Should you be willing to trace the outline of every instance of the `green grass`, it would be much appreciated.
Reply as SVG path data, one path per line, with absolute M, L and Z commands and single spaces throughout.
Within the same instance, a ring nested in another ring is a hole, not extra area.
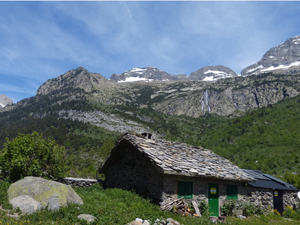
M 119 189 L 108 189 L 104 190 L 99 184 L 86 188 L 73 188 L 83 200 L 84 204 L 80 206 L 76 205 L 71 205 L 67 207 L 63 208 L 56 212 L 51 212 L 44 210 L 28 215 L 24 215 L 17 218 L 12 218 L 8 216 L 6 212 L 0 210 L 0 224 L 63 224 L 87 224 L 86 222 L 77 218 L 78 215 L 83 214 L 90 214 L 96 217 L 98 219 L 92 224 L 115 225 L 124 225 L 138 218 L 146 219 L 154 222 L 157 218 L 161 220 L 163 219 L 172 218 L 182 224 L 188 225 L 205 224 L 211 224 L 207 218 L 182 217 L 169 212 L 162 212 L 157 205 L 152 204 L 149 199 L 145 199 L 136 194 L 132 191 L 127 191 Z M 231 217 L 226 218 L 228 224 L 254 225 L 259 224 L 300 224 L 299 220 L 288 219 L 275 215 L 271 214 L 266 216 L 251 217 L 242 220 L 237 218 Z M 9 186 L 9 182 L 0 181 L 0 204 L 5 208 L 9 208 L 7 197 L 7 190 Z M 16 212 L 12 209 L 11 213 Z

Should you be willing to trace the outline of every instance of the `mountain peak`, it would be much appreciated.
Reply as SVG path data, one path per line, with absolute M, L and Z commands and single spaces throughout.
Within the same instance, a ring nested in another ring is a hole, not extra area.
M 8 104 L 12 104 L 13 102 L 14 101 L 5 95 L 3 94 L 1 95 L 0 96 L 0 108 L 4 107 Z
M 164 71 L 159 70 L 158 68 L 152 67 L 145 67 L 141 68 L 135 67 L 121 74 L 113 74 L 110 78 L 110 80 L 118 82 L 124 82 L 145 81 L 147 82 L 157 80 L 163 81 L 174 80 L 183 80 L 187 79 L 187 75 L 171 75 L 168 73 Z
M 106 82 L 108 80 L 100 74 L 96 73 L 92 73 L 85 69 L 85 68 L 81 66 L 76 69 L 71 70 L 56 78 L 55 78 L 48 80 L 38 88 L 37 93 L 38 94 L 47 94 L 55 90 L 58 90 L 68 88 L 68 87 L 73 88 L 79 88 L 83 89 L 87 92 L 89 92 L 93 90 L 94 86 L 96 86 L 100 83 Z
M 194 72 L 193 71 L 189 77 L 190 80 L 198 80 L 209 81 L 213 81 L 224 78 L 236 77 L 237 75 L 235 72 L 227 67 L 226 67 L 220 65 L 216 66 L 207 66 L 200 69 Z
M 246 75 L 255 75 L 263 73 L 271 72 L 279 74 L 295 74 L 300 73 L 300 35 L 290 38 L 283 43 L 277 46 L 272 48 L 265 53 L 261 60 L 254 64 L 244 69 L 241 74 L 245 76 Z

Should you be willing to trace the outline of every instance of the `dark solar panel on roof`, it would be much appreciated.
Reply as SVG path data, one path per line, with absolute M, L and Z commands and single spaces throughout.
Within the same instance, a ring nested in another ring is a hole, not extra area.
M 249 186 L 265 188 L 270 188 L 274 190 L 276 189 L 281 190 L 290 190 L 297 191 L 298 189 L 294 187 L 294 186 L 283 181 L 270 175 L 262 173 L 262 172 L 254 170 L 251 170 L 243 169 L 243 171 L 252 177 L 256 179 L 256 181 L 254 182 L 248 182 Z
M 264 174 L 259 171 L 251 170 L 243 169 L 243 171 L 252 177 L 256 179 L 263 180 L 270 180 L 270 179 L 264 176 Z
M 275 181 L 280 183 L 288 187 L 294 187 L 294 186 L 279 179 L 277 179 L 277 178 L 272 176 L 268 174 L 265 174 L 265 176 L 273 180 L 275 180 Z

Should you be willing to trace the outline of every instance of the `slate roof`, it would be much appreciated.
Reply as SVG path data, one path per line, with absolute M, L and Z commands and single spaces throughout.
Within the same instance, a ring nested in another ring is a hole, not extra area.
M 197 147 L 182 143 L 168 141 L 160 139 L 153 140 L 139 137 L 131 134 L 126 134 L 114 149 L 118 149 L 122 142 L 128 142 L 147 157 L 159 170 L 162 174 L 178 175 L 195 177 L 212 178 L 243 182 L 254 181 L 254 179 L 237 166 L 232 163 L 228 160 L 218 155 L 207 149 L 201 147 Z M 103 173 L 109 164 L 110 158 L 113 154 L 112 153 L 98 172 Z
M 283 181 L 268 174 L 265 174 L 259 171 L 243 169 L 243 171 L 255 179 L 256 179 L 256 181 L 252 183 L 248 183 L 249 186 L 263 188 L 269 188 L 274 189 L 281 190 L 300 191 L 292 185 Z

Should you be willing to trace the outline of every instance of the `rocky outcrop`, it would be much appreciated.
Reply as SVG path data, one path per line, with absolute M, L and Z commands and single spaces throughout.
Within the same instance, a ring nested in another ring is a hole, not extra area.
M 80 88 L 86 91 L 86 92 L 90 92 L 98 87 L 100 83 L 104 83 L 108 80 L 100 74 L 95 73 L 91 73 L 82 67 L 77 68 L 77 69 L 69 71 L 66 73 L 56 78 L 49 80 L 48 80 L 38 88 L 37 93 L 38 94 L 43 94 L 43 95 L 51 93 L 52 91 L 71 88 Z
M 236 77 L 237 75 L 235 72 L 227 67 L 221 66 L 206 66 L 208 67 L 204 67 L 196 71 L 191 73 L 189 77 L 190 80 L 197 80 L 210 81 L 214 81 L 219 79 L 226 78 Z
M 259 108 L 274 104 L 283 99 L 299 95 L 300 91 L 300 85 L 299 80 L 300 76 L 287 76 L 273 75 L 272 74 L 259 76 L 256 80 L 255 77 L 240 77 L 229 79 L 223 79 L 219 80 L 214 83 L 200 82 L 189 82 L 183 83 L 175 89 L 173 84 L 172 92 L 166 91 L 172 87 L 165 87 L 165 91 L 160 91 L 155 93 L 151 96 L 153 99 L 160 98 L 163 100 L 152 104 L 152 108 L 160 112 L 171 115 L 184 115 L 194 117 L 198 117 L 207 113 L 212 113 L 225 116 L 241 112 L 245 112 L 251 109 Z
M 266 73 L 270 72 L 278 74 L 300 74 L 300 35 L 291 38 L 286 41 L 278 46 L 274 47 L 267 51 L 261 60 L 254 64 L 242 70 L 241 74 L 244 76 L 251 75 L 258 75 L 256 74 Z
M 41 207 L 44 208 L 48 207 L 48 210 L 59 210 L 60 207 L 64 207 L 70 204 L 83 204 L 83 202 L 79 195 L 73 190 L 71 186 L 60 183 L 53 181 L 46 180 L 42 178 L 34 177 L 25 177 L 25 178 L 14 183 L 10 185 L 8 191 L 9 201 L 13 202 L 15 198 L 22 196 L 29 196 L 35 200 L 40 203 Z M 40 207 L 36 207 L 37 210 Z
M 14 101 L 5 95 L 3 94 L 1 95 L 0 96 L 0 108 L 4 107 L 9 104 L 12 104 L 13 102 Z
M 93 125 L 101 127 L 107 130 L 121 133 L 125 133 L 129 131 L 135 131 L 141 133 L 145 132 L 149 132 L 149 128 L 145 127 L 143 124 L 132 121 L 128 119 L 125 119 L 117 115 L 113 114 L 106 114 L 100 111 L 85 112 L 73 110 L 69 110 L 67 111 L 63 110 L 59 112 L 60 118 L 76 120 L 81 121 L 85 123 L 89 123 Z

